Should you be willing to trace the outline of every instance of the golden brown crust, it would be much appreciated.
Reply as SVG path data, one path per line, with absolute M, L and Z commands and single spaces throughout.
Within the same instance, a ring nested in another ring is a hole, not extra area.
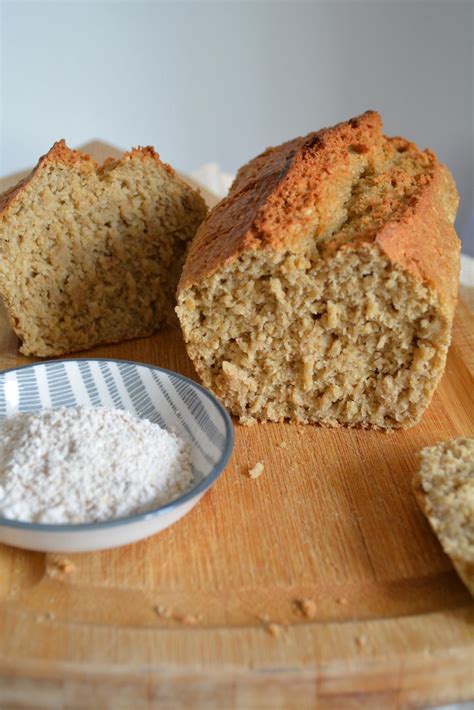
M 162 166 L 170 175 L 177 176 L 175 171 L 169 164 L 162 162 L 159 155 L 152 146 L 143 146 L 145 147 L 138 146 L 140 147 L 134 148 L 124 154 L 123 158 L 124 160 L 133 158 L 138 157 L 143 160 L 146 158 L 152 158 L 156 162 Z
M 53 144 L 50 150 L 44 155 L 40 157 L 37 164 L 29 174 L 15 185 L 5 191 L 0 197 L 0 219 L 2 215 L 19 196 L 26 187 L 32 182 L 37 174 L 45 167 L 49 164 L 55 164 L 62 163 L 72 165 L 77 163 L 81 163 L 89 168 L 96 169 L 97 165 L 91 156 L 69 148 L 63 138 Z
M 300 214 L 310 195 L 313 202 L 317 199 L 318 191 L 330 175 L 332 163 L 342 159 L 342 147 L 347 154 L 347 144 L 363 145 L 380 131 L 381 121 L 377 113 L 370 111 L 359 117 L 333 127 L 321 130 L 268 149 L 240 169 L 228 195 L 210 213 L 198 231 L 189 251 L 179 286 L 180 290 L 209 275 L 222 265 L 235 258 L 242 252 L 267 246 L 281 248 L 298 239 L 299 231 L 304 228 L 304 216 Z M 309 215 L 306 222 L 313 221 Z
M 336 171 L 338 180 L 349 174 L 349 152 L 364 153 L 383 140 L 381 117 L 375 112 L 369 111 L 358 117 L 269 149 L 240 169 L 227 197 L 212 210 L 199 229 L 189 251 L 178 289 L 180 291 L 208 276 L 244 252 L 262 248 L 286 249 L 297 243 L 315 218 L 310 209 L 316 202 L 323 206 L 319 228 L 322 232 L 330 221 L 332 204 L 326 192 Z M 375 233 L 362 235 L 356 241 L 363 243 L 375 241 L 390 259 L 437 289 L 441 301 L 452 312 L 456 298 L 459 262 L 459 241 L 452 225 L 458 201 L 456 189 L 448 170 L 438 163 L 431 151 L 424 151 L 430 169 L 421 179 L 416 193 L 404 212 Z M 389 141 L 403 151 L 410 149 L 422 154 L 414 145 L 399 137 Z
M 458 202 L 458 196 L 453 179 L 445 166 L 436 163 L 432 178 L 416 196 L 399 221 L 387 223 L 376 237 L 376 241 L 391 261 L 398 263 L 408 272 L 437 291 L 441 304 L 452 313 L 456 304 L 459 278 L 459 258 L 460 242 L 454 229 L 453 224 Z
M 107 158 L 101 166 L 89 155 L 80 151 L 68 147 L 64 139 L 55 142 L 46 154 L 40 157 L 37 164 L 26 177 L 0 195 L 0 220 L 5 212 L 42 170 L 48 166 L 61 164 L 70 165 L 80 165 L 84 171 L 95 171 L 102 172 L 108 169 L 118 162 L 136 157 L 143 159 L 152 158 L 166 170 L 170 175 L 177 176 L 173 168 L 169 165 L 161 161 L 159 154 L 150 146 L 133 148 L 127 152 L 119 159 Z

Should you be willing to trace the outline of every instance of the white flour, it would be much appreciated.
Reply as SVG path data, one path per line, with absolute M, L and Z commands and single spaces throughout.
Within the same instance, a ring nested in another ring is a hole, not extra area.
M 178 496 L 190 487 L 193 478 L 189 445 L 177 436 L 146 420 L 140 420 L 123 411 L 106 408 L 77 407 L 43 411 L 38 413 L 18 415 L 0 422 L 0 516 L 11 519 L 47 523 L 72 523 L 101 521 L 126 516 L 154 508 Z

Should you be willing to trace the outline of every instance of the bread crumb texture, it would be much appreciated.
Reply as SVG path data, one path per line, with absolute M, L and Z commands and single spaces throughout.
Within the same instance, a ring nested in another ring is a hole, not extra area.
M 29 177 L 0 197 L 0 287 L 14 329 L 22 341 L 21 351 L 26 355 L 51 356 L 88 348 L 98 344 L 148 335 L 173 320 L 176 287 L 187 246 L 206 213 L 206 205 L 200 195 L 180 179 L 170 167 L 162 162 L 152 148 L 133 149 L 119 160 L 109 160 L 99 167 L 89 156 L 70 149 L 60 140 L 40 161 Z
M 40 614 L 36 615 L 35 620 L 36 623 L 41 623 L 47 621 L 53 621 L 57 618 L 53 612 L 48 611 L 43 614 Z
M 173 610 L 170 608 L 163 605 L 154 605 L 153 609 L 157 615 L 161 618 L 166 619 L 171 619 L 173 616 Z
M 75 564 L 67 558 L 54 556 L 48 556 L 46 567 L 46 572 L 49 577 L 55 577 L 64 578 L 74 573 L 76 569 Z
M 317 612 L 317 606 L 314 600 L 310 598 L 303 598 L 297 602 L 298 605 L 302 612 L 304 616 L 310 619 L 315 619 Z
M 257 462 L 254 466 L 249 468 L 248 473 L 249 477 L 252 479 L 256 479 L 261 476 L 261 475 L 264 471 L 264 466 L 263 462 Z
M 421 453 L 421 468 L 414 480 L 415 492 L 432 528 L 438 537 L 445 552 L 451 559 L 461 577 L 474 597 L 474 438 L 461 437 L 447 442 L 423 449 Z
M 272 622 L 270 622 L 266 627 L 269 634 L 273 636 L 275 638 L 279 638 L 285 629 L 279 624 Z
M 355 637 L 355 642 L 356 646 L 360 649 L 365 648 L 367 645 L 367 636 L 363 635 L 360 635 Z
M 449 343 L 458 280 L 459 242 L 452 226 L 459 201 L 452 177 L 429 150 L 422 151 L 405 139 L 384 137 L 378 115 L 371 111 L 351 121 L 269 149 L 241 169 L 227 198 L 214 208 L 200 227 L 190 249 L 179 286 L 177 310 L 189 354 L 204 384 L 217 394 L 228 409 L 247 423 L 252 419 L 392 429 L 414 425 L 422 415 L 443 372 Z
M 181 624 L 191 626 L 198 624 L 203 618 L 203 614 L 182 613 L 174 611 L 172 608 L 161 605 L 155 605 L 153 609 L 157 616 L 162 619 L 175 621 Z

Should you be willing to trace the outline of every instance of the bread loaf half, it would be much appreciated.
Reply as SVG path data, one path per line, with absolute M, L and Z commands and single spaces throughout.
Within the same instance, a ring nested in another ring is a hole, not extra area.
M 421 453 L 421 466 L 413 481 L 413 485 L 416 499 L 422 510 L 427 517 L 433 530 L 438 537 L 445 552 L 451 559 L 460 576 L 474 597 L 474 439 L 463 437 L 423 449 Z
M 174 313 L 176 287 L 187 246 L 207 211 L 202 197 L 178 177 L 171 167 L 161 162 L 152 148 L 133 149 L 119 160 L 109 160 L 99 167 L 91 157 L 69 148 L 61 140 L 45 155 L 27 178 L 0 197 L 0 287 L 13 327 L 22 341 L 21 351 L 27 355 L 50 356 L 88 348 L 100 343 L 113 342 L 150 334 L 171 319 Z
M 459 199 L 451 175 L 429 150 L 422 151 L 403 138 L 386 138 L 382 133 L 380 116 L 372 111 L 355 119 L 269 149 L 240 169 L 228 196 L 212 210 L 199 229 L 188 254 L 178 289 L 178 313 L 190 357 L 202 379 L 242 421 L 258 420 L 314 422 L 389 429 L 414 425 L 421 417 L 444 370 L 458 285 L 459 241 L 452 227 Z

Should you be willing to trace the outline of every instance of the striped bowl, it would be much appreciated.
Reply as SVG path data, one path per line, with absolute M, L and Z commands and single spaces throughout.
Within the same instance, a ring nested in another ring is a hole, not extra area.
M 0 518 L 0 542 L 24 548 L 46 552 L 80 552 L 111 548 L 130 543 L 157 533 L 175 522 L 191 510 L 216 480 L 226 465 L 233 449 L 233 430 L 230 418 L 221 404 L 209 391 L 182 375 L 156 367 L 130 361 L 97 359 L 47 361 L 0 372 L 0 419 L 22 412 L 32 412 L 48 408 L 71 407 L 78 405 L 110 407 L 125 410 L 167 428 L 172 428 L 191 444 L 194 483 L 191 489 L 171 502 L 145 513 L 98 523 L 70 524 L 52 524 L 32 523 Z

